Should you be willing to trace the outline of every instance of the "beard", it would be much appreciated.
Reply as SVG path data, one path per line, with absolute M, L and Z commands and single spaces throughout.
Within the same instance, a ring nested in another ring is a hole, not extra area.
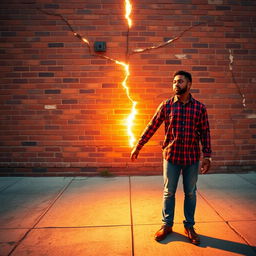
M 178 87 L 175 87 L 175 91 L 174 89 L 176 95 L 181 95 L 186 93 L 188 88 L 186 84 L 186 87 L 182 88 Z

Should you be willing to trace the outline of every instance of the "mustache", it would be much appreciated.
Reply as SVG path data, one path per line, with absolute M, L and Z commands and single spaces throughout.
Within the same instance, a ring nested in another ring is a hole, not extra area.
M 183 88 L 178 87 L 180 86 L 175 86 L 174 89 L 175 92 L 176 90 L 176 94 L 179 95 L 186 93 L 187 89 L 187 87 Z

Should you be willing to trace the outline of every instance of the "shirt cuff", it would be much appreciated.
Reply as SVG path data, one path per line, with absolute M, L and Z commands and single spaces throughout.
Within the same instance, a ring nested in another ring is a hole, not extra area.
M 211 153 L 203 153 L 203 158 L 211 158 Z
M 142 150 L 140 149 L 144 146 L 143 145 L 138 143 L 136 147 L 136 150 Z

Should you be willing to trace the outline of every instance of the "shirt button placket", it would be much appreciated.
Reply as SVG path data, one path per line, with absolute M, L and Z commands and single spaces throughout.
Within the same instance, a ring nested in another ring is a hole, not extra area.
M 181 123 L 181 133 L 182 131 L 181 135 L 182 139 L 181 141 L 183 145 L 184 143 L 184 138 L 185 124 L 185 108 L 184 110 L 185 104 L 182 104 L 181 113 L 182 120 Z

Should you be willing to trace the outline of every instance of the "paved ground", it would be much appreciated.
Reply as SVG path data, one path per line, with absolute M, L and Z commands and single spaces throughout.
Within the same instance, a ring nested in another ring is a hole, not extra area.
M 201 246 L 191 245 L 183 232 L 183 196 L 181 180 L 177 191 L 174 233 L 161 243 L 154 241 L 153 236 L 161 224 L 162 176 L 152 176 L 116 177 L 111 178 L 91 177 L 66 177 L 37 178 L 27 177 L 0 177 L 0 256 L 10 255 L 21 256 L 27 255 L 36 256 L 54 256 L 59 255 L 66 256 L 111 256 L 128 256 L 195 255 L 220 256 L 247 255 L 256 256 L 256 207 L 255 203 L 256 195 L 256 172 L 248 174 L 216 174 L 200 175 L 198 183 L 198 200 L 196 216 L 196 230 L 201 236 Z

